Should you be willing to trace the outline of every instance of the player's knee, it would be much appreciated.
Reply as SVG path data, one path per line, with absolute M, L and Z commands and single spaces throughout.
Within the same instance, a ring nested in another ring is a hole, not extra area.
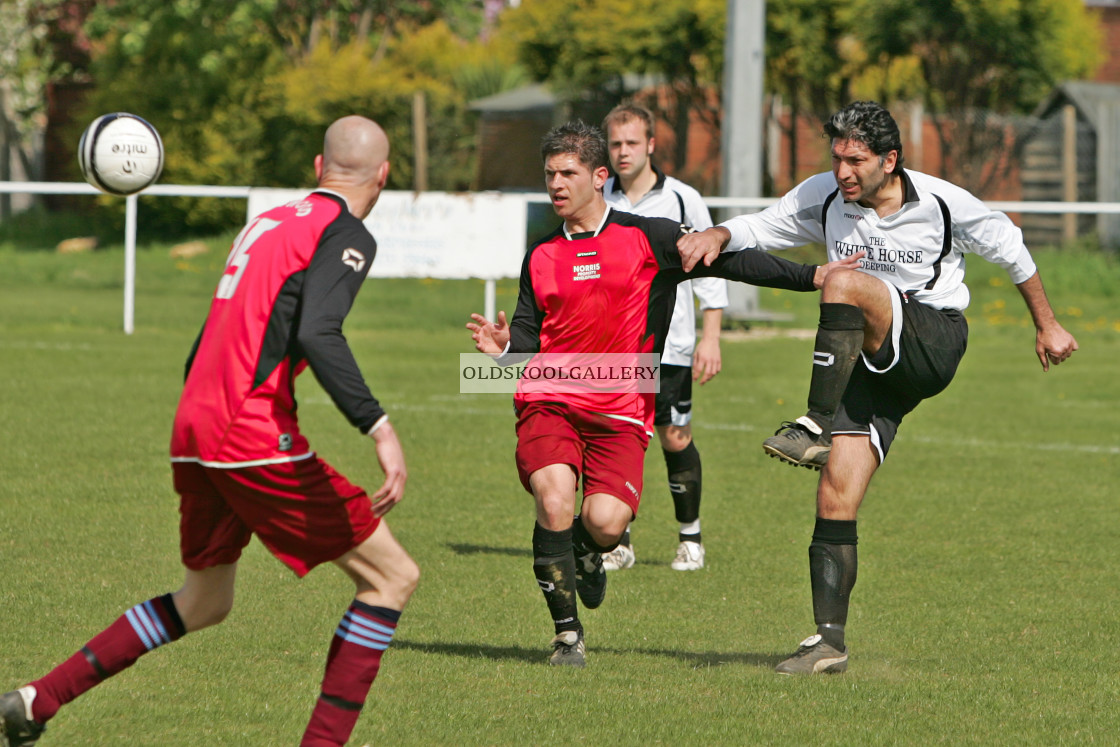
M 538 521 L 545 528 L 554 531 L 563 531 L 571 524 L 574 507 L 574 500 L 569 500 L 564 496 L 539 496 L 538 501 Z
M 679 452 L 688 447 L 692 440 L 691 430 L 690 426 L 668 426 L 670 427 L 657 429 L 662 450 L 668 452 Z
M 419 583 L 420 573 L 418 565 L 406 556 L 406 560 L 396 562 L 391 570 L 384 572 L 376 585 L 369 589 L 377 592 L 379 596 L 379 604 L 396 609 L 404 609 Z M 359 594 L 363 586 L 359 583 Z
M 817 499 L 817 516 L 823 518 L 837 520 L 852 520 L 856 518 L 859 502 L 850 495 L 850 491 L 841 489 L 838 486 L 828 483 L 823 478 L 818 488 Z
M 421 575 L 419 565 L 408 556 L 406 563 L 402 563 L 399 568 L 395 569 L 395 579 L 396 593 L 402 600 L 402 604 L 408 600 L 418 586 Z
M 216 606 L 210 610 L 210 615 L 208 625 L 216 625 L 222 623 L 229 615 L 233 607 L 232 602 Z
M 841 303 L 853 303 L 858 297 L 861 281 L 867 276 L 857 271 L 838 269 L 828 273 L 822 286 L 821 297 L 822 302 Z
M 594 538 L 601 548 L 601 552 L 608 552 L 612 551 L 617 547 L 629 525 L 629 521 L 617 521 L 602 528 Z
M 582 521 L 594 543 L 599 546 L 600 551 L 605 551 L 600 548 L 606 547 L 608 551 L 615 548 L 633 518 L 633 514 L 622 504 L 625 510 L 602 510 L 602 506 L 590 505 L 585 501 L 582 516 Z

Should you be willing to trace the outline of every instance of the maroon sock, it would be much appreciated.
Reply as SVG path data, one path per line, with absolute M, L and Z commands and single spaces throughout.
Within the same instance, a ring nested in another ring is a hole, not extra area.
M 128 667 L 142 655 L 162 645 L 178 640 L 185 632 L 171 596 L 167 594 L 137 605 L 129 610 L 72 656 L 42 678 L 30 683 L 37 690 L 32 705 L 32 711 L 35 722 L 44 723 L 55 715 L 59 708 L 98 684 Z
M 382 655 L 392 639 L 401 612 L 381 607 L 374 607 L 355 600 L 343 617 L 330 646 L 320 695 L 301 743 L 301 747 L 340 747 L 349 739 L 379 668 Z

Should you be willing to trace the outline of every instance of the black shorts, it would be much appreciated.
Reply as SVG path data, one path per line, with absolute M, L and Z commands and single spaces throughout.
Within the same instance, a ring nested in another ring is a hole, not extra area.
M 681 427 L 689 425 L 691 419 L 692 397 L 692 367 L 662 363 L 660 367 L 660 388 L 655 401 L 655 426 L 676 426 Z
M 933 309 L 897 290 L 893 298 L 894 311 L 892 329 L 881 349 L 871 357 L 863 356 L 857 363 L 833 421 L 832 433 L 869 435 L 881 462 L 885 457 L 904 416 L 914 409 L 920 401 L 940 393 L 951 381 L 966 350 L 968 327 L 963 313 L 955 309 Z

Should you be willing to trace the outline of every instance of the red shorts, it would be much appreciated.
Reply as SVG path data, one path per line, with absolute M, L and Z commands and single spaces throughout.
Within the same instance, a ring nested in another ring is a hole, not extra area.
M 613 495 L 628 505 L 635 516 L 640 502 L 645 453 L 650 438 L 641 425 L 594 413 L 557 402 L 530 402 L 520 411 L 516 428 L 517 437 L 516 460 L 520 480 L 527 491 L 531 492 L 529 477 L 535 471 L 553 464 L 569 464 L 582 479 L 584 496 L 602 493 Z
M 334 560 L 365 541 L 381 521 L 373 516 L 369 497 L 362 488 L 355 486 L 319 458 L 312 458 L 279 464 L 231 469 L 208 468 L 193 462 L 173 462 L 174 487 L 180 496 L 180 530 L 182 563 L 193 571 L 237 561 L 254 533 L 274 555 L 302 578 L 317 564 Z

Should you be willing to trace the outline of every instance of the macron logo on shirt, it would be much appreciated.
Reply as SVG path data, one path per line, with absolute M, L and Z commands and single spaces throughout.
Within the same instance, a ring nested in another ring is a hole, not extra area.
M 360 272 L 364 269 L 366 262 L 364 255 L 358 251 L 352 248 L 346 248 L 342 254 L 342 262 L 352 268 L 356 272 Z

